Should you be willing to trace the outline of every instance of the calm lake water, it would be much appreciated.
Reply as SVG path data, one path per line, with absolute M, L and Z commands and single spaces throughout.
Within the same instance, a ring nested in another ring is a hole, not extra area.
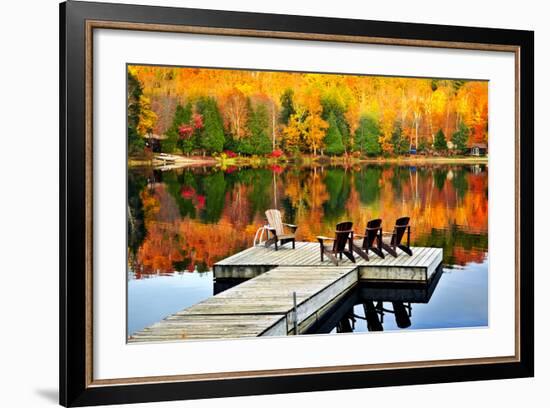
M 280 208 L 286 222 L 298 224 L 297 240 L 315 241 L 315 236 L 328 234 L 339 221 L 352 220 L 357 231 L 364 228 L 369 219 L 382 217 L 384 229 L 390 231 L 396 218 L 406 215 L 411 217 L 413 245 L 444 248 L 444 265 L 430 287 L 362 284 L 320 324 L 311 330 L 317 333 L 487 326 L 488 322 L 488 269 L 487 258 L 488 236 L 488 172 L 485 165 L 437 165 L 409 166 L 368 164 L 348 167 L 320 167 L 274 166 L 267 168 L 225 168 L 200 167 L 166 171 L 130 170 L 128 188 L 128 244 L 129 262 L 128 285 L 128 335 L 214 294 L 214 286 L 211 267 L 214 263 L 251 245 L 257 228 L 265 224 L 264 211 L 270 208 Z

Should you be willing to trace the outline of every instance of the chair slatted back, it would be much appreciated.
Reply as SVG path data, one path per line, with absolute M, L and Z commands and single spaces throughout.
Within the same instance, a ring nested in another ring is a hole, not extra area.
M 382 227 L 382 219 L 375 219 L 368 222 L 365 233 L 365 237 L 363 241 L 362 248 L 366 250 L 369 248 L 373 247 L 374 242 L 380 234 Z
M 265 212 L 266 217 L 270 226 L 276 230 L 276 234 L 280 236 L 280 235 L 284 235 L 284 226 L 282 222 L 282 218 L 281 213 L 279 210 L 275 209 L 270 209 Z
M 409 224 L 410 217 L 402 217 L 398 219 L 397 219 L 394 227 L 395 235 L 393 235 L 391 244 L 393 245 L 397 245 L 401 244 L 402 239 L 406 231 Z
M 336 225 L 336 235 L 335 240 L 333 246 L 333 251 L 338 252 L 344 251 L 345 247 L 348 242 L 351 231 L 354 223 L 347 221 L 349 222 L 341 222 Z

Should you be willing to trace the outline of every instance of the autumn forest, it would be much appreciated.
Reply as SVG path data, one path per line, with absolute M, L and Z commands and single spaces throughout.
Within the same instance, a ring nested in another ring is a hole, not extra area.
M 383 157 L 413 154 L 432 155 L 463 155 L 474 145 L 486 145 L 488 138 L 488 82 L 477 81 L 285 72 L 130 65 L 128 69 L 128 142 L 130 155 L 138 156 L 149 150 L 173 154 L 194 155 L 282 156 L 313 155 L 369 157 Z

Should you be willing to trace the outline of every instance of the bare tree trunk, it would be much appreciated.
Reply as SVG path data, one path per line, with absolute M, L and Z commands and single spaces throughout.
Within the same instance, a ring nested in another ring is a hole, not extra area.
M 449 132 L 449 122 L 450 110 L 449 103 L 447 103 L 446 121 L 445 126 L 445 134 L 448 134 Z
M 276 102 L 272 101 L 272 150 L 275 150 L 276 140 L 275 125 L 276 127 L 275 108 L 275 103 Z
M 274 208 L 278 208 L 277 199 L 277 185 L 276 174 L 277 173 L 273 172 L 273 186 L 274 204 Z
M 419 117 L 416 117 L 415 120 L 415 148 L 418 149 L 418 135 L 419 121 Z

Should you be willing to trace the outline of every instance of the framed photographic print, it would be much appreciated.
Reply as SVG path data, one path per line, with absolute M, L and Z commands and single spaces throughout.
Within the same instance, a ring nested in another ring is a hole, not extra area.
M 79 406 L 534 376 L 533 151 L 534 33 L 525 31 L 68 1 L 61 4 L 60 141 L 61 224 L 60 261 L 60 403 L 66 406 Z

